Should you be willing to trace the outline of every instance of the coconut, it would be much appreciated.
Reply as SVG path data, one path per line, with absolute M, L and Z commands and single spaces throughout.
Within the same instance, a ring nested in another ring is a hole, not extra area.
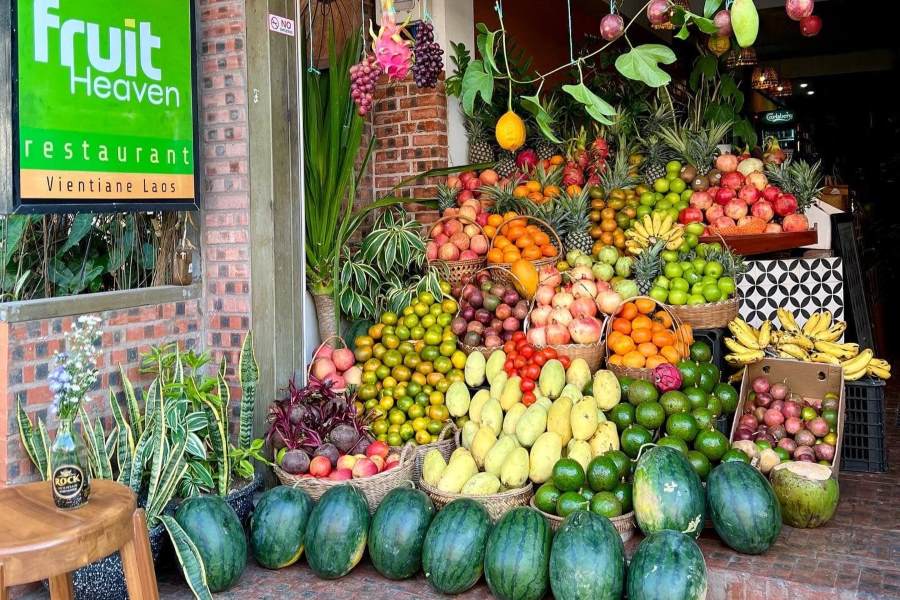
M 770 474 L 771 484 L 781 506 L 783 521 L 790 526 L 800 528 L 814 528 L 824 525 L 834 516 L 839 500 L 839 485 L 830 467 L 811 462 L 787 462 L 775 467 Z

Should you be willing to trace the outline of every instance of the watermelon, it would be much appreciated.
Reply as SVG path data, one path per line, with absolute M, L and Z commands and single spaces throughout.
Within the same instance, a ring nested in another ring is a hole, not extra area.
M 261 566 L 271 569 L 279 569 L 295 563 L 303 553 L 303 538 L 308 518 L 312 510 L 314 503 L 305 491 L 287 486 L 278 486 L 265 492 L 256 505 L 250 523 L 250 549 L 255 559 Z
M 425 537 L 435 512 L 432 502 L 426 494 L 418 490 L 407 488 L 398 488 L 393 490 L 383 499 L 372 520 L 369 531 L 368 544 L 369 555 L 373 565 L 377 571 L 389 579 L 399 580 L 409 578 L 419 571 L 421 564 L 421 556 Z
M 175 519 L 184 530 L 197 548 L 204 565 L 209 589 L 213 592 L 221 592 L 232 586 L 240 577 L 246 565 L 247 553 L 247 544 L 245 535 L 237 514 L 223 499 L 217 496 L 199 496 L 190 498 L 181 503 L 175 514 Z
M 770 474 L 771 485 L 780 505 L 784 523 L 796 528 L 814 528 L 824 525 L 834 516 L 839 500 L 839 488 L 837 480 L 829 467 L 809 462 L 787 462 L 774 467 Z
M 349 573 L 360 561 L 365 551 L 369 521 L 369 514 L 365 496 L 356 488 L 346 484 L 331 488 L 323 495 L 309 517 L 304 538 L 307 560 L 310 567 L 317 576 L 324 579 L 337 579 Z
M 422 555 L 422 567 L 429 584 L 439 592 L 447 594 L 460 594 L 476 584 L 482 575 L 486 543 L 491 527 L 491 520 L 485 508 L 475 500 L 463 498 L 451 502 L 434 517 L 426 535 L 424 549 Z
M 544 597 L 548 586 L 548 568 L 550 556 L 552 533 L 547 521 L 537 510 L 527 507 L 517 507 L 506 513 L 494 527 L 488 538 L 485 552 L 484 569 L 487 584 L 494 597 L 503 600 L 538 600 Z
M 628 600 L 701 600 L 706 598 L 708 585 L 706 565 L 701 551 L 692 538 L 676 531 L 664 530 L 649 535 L 642 541 L 633 556 L 628 568 L 627 585 Z
M 777 538 L 781 530 L 782 522 L 781 512 L 778 500 L 768 481 L 756 468 L 742 462 L 730 462 L 719 465 L 711 472 L 707 482 L 707 495 L 710 517 L 719 536 L 732 549 L 745 554 L 759 554 L 767 551 Z
M 549 567 L 550 583 L 555 600 L 618 600 L 623 596 L 625 577 L 625 553 L 623 540 L 608 518 L 586 511 L 577 511 L 568 517 L 557 532 L 553 541 Z
M 657 446 L 645 451 L 635 467 L 633 490 L 633 504 L 636 520 L 641 530 L 647 535 L 663 530 L 673 530 L 685 533 L 697 539 L 705 523 L 705 494 L 698 474 L 684 455 L 673 447 Z

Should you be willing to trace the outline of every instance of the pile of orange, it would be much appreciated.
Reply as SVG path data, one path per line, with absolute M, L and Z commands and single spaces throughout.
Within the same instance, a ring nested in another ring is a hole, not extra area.
M 542 204 L 551 200 L 557 197 L 561 194 L 561 189 L 558 185 L 552 184 L 545 184 L 535 179 L 530 179 L 516 186 L 513 191 L 514 197 L 521 199 L 528 199 L 537 204 Z M 566 163 L 563 156 L 559 155 L 555 155 L 544 162 L 544 166 L 545 172 L 551 172 L 559 168 Z
M 486 234 L 492 242 L 491 247 L 487 254 L 488 264 L 512 263 L 521 259 L 532 261 L 557 256 L 559 250 L 552 242 L 550 236 L 536 224 L 529 224 L 528 219 L 521 216 L 517 213 L 511 211 L 503 215 L 493 214 L 488 217 L 487 223 L 483 228 Z
M 633 368 L 653 368 L 664 363 L 676 364 L 689 354 L 689 346 L 692 333 L 689 326 L 683 325 L 677 328 L 668 312 L 657 309 L 657 302 L 648 298 L 637 298 L 623 304 L 611 323 L 612 331 L 608 334 L 607 343 L 609 351 L 607 364 Z

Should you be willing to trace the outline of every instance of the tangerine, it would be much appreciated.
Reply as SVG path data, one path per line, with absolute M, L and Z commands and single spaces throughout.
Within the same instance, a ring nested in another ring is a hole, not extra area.
M 619 316 L 630 321 L 636 317 L 638 313 L 635 303 L 630 301 L 623 304 L 619 312 Z
M 667 346 L 674 346 L 675 342 L 675 337 L 674 333 L 668 330 L 664 330 L 653 333 L 652 341 L 657 347 L 661 348 Z
M 637 349 L 640 353 L 646 357 L 654 356 L 658 354 L 658 349 L 656 345 L 651 342 L 644 342 L 639 344 Z
M 485 235 L 490 239 L 495 237 L 497 233 L 497 228 L 489 224 L 482 227 Z
M 529 191 L 530 192 L 541 192 L 542 188 L 541 184 L 537 181 L 533 180 L 528 180 L 525 184 Z
M 658 355 L 647 357 L 644 367 L 653 369 L 662 364 L 668 363 L 664 356 Z
M 618 317 L 613 320 L 612 327 L 615 332 L 619 332 L 625 335 L 629 335 L 632 330 L 632 322 L 622 317 Z
M 659 354 L 665 358 L 669 362 L 673 364 L 677 363 L 682 359 L 676 348 L 672 345 L 667 345 L 660 348 Z
M 623 366 L 631 368 L 643 368 L 646 363 L 646 357 L 638 351 L 631 351 L 623 356 L 622 361 Z
M 655 300 L 648 298 L 636 298 L 635 302 L 638 312 L 647 315 L 652 313 L 656 307 L 656 303 Z
M 622 362 L 623 356 L 615 354 L 609 357 L 608 357 L 606 361 L 608 365 L 622 366 Z
M 500 235 L 494 238 L 494 247 L 502 250 L 503 249 L 511 245 L 511 241 L 504 235 Z
M 542 252 L 539 246 L 534 245 L 526 247 L 522 251 L 522 258 L 532 261 L 541 259 L 543 257 Z
M 557 248 L 550 244 L 548 244 L 541 247 L 541 250 L 544 257 L 553 257 L 557 256 L 558 252 Z
M 632 329 L 630 336 L 632 340 L 637 344 L 650 343 L 654 334 L 647 328 L 640 327 L 636 327 Z
M 496 228 L 496 227 L 500 226 L 503 222 L 503 216 L 498 214 L 490 214 L 487 219 L 487 224 Z
M 658 310 L 654 315 L 654 319 L 661 324 L 667 329 L 672 327 L 673 323 L 672 318 L 667 311 L 663 310 Z
M 487 261 L 491 263 L 499 263 L 504 262 L 503 257 L 503 251 L 499 248 L 493 248 L 488 251 L 487 256 Z
M 615 340 L 610 339 L 609 344 L 610 349 L 612 349 L 614 353 L 624 356 L 634 351 L 636 346 L 634 340 L 624 335 L 620 338 L 616 338 Z
M 645 329 L 652 334 L 651 328 L 653 323 L 650 318 L 642 314 L 637 316 L 632 319 L 632 329 Z

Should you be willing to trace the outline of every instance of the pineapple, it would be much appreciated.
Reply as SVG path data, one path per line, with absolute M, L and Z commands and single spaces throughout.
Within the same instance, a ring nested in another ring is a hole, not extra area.
M 732 252 L 728 247 L 720 249 L 708 250 L 705 259 L 709 261 L 718 261 L 723 267 L 723 275 L 735 279 L 735 281 L 748 270 L 748 266 L 742 257 Z
M 495 170 L 501 178 L 506 178 L 511 176 L 515 172 L 517 168 L 515 160 L 515 156 L 512 152 L 506 151 L 502 151 L 500 158 L 495 167 Z
M 621 190 L 627 188 L 634 187 L 639 181 L 633 176 L 629 162 L 629 157 L 627 149 L 621 141 L 619 145 L 626 149 L 623 151 L 616 152 L 615 156 L 606 169 L 600 176 L 600 184 L 607 194 L 614 190 Z
M 640 141 L 643 149 L 643 159 L 640 166 L 640 172 L 643 178 L 648 183 L 652 183 L 657 179 L 666 177 L 666 164 L 677 157 L 676 153 L 662 142 L 654 138 Z
M 438 184 L 437 189 L 437 195 L 438 209 L 442 215 L 448 208 L 457 207 L 457 200 L 458 190 L 451 188 L 444 184 Z
M 724 124 L 711 124 L 694 128 L 687 124 L 661 127 L 659 133 L 661 140 L 680 156 L 684 163 L 692 165 L 696 168 L 699 175 L 706 175 L 712 167 L 718 152 L 718 146 L 723 140 L 730 129 L 731 123 Z
M 766 164 L 766 173 L 769 183 L 778 187 L 784 192 L 794 195 L 797 200 L 799 212 L 802 212 L 812 204 L 813 200 L 821 194 L 823 180 L 821 170 L 821 160 L 813 165 L 801 160 L 789 161 L 779 164 Z
M 516 212 L 520 212 L 522 207 L 522 199 L 514 197 L 515 182 L 509 182 L 504 185 L 495 185 L 481 188 L 483 200 L 492 200 L 494 203 L 491 212 L 501 215 L 511 211 Z
M 655 281 L 661 272 L 661 265 L 660 254 L 663 250 L 665 246 L 665 242 L 661 240 L 655 243 L 651 248 L 637 256 L 634 261 L 632 268 L 633 275 L 639 290 L 642 295 L 647 295 L 653 287 Z
M 495 161 L 495 155 L 494 148 L 486 129 L 479 119 L 467 116 L 465 118 L 464 125 L 468 141 L 468 159 L 470 163 L 475 164 L 486 163 Z
M 547 160 L 558 153 L 558 149 L 555 144 L 542 137 L 535 140 L 533 144 L 533 147 L 537 153 L 538 159 L 542 161 Z
M 579 250 L 588 255 L 592 254 L 594 242 L 589 233 L 590 226 L 589 213 L 588 190 L 586 189 L 575 195 L 564 194 L 554 203 L 559 205 L 563 213 L 565 237 L 560 231 L 566 250 Z

